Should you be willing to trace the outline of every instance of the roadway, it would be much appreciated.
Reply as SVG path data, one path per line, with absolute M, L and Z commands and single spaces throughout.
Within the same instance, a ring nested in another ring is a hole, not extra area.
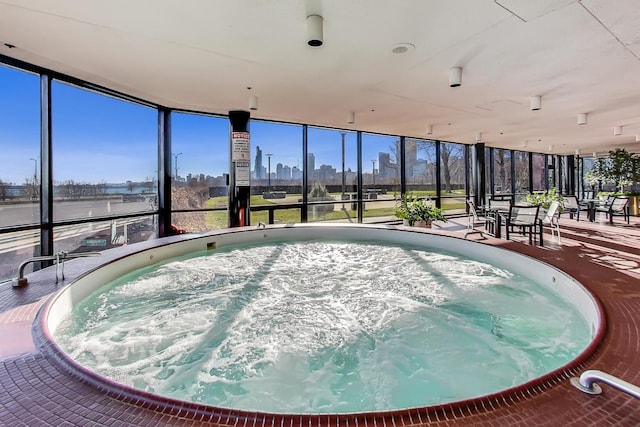
M 56 221 L 125 215 L 135 213 L 151 212 L 155 209 L 149 200 L 124 203 L 118 200 L 108 199 L 102 200 L 64 201 L 54 203 L 54 217 Z M 116 236 L 111 235 L 112 220 L 109 220 L 56 227 L 54 233 L 57 250 L 73 251 L 79 247 L 84 239 L 99 235 L 107 240 L 107 246 L 125 243 L 123 233 L 123 225 L 139 222 L 141 218 L 117 219 L 118 232 Z M 34 255 L 34 247 L 39 244 L 40 236 L 39 229 L 0 234 L 0 281 L 16 274 L 18 265 L 21 261 Z M 0 228 L 36 223 L 39 213 L 39 207 L 37 203 L 26 203 L 22 204 L 0 205 Z M 95 247 L 97 251 L 106 247 Z

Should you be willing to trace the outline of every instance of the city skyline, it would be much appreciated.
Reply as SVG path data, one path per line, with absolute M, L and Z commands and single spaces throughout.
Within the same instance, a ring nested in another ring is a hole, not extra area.
M 55 80 L 52 84 L 52 170 L 55 183 L 73 182 L 90 184 L 136 182 L 144 182 L 157 177 L 157 110 L 85 90 Z M 5 153 L 0 161 L 0 181 L 21 185 L 34 177 L 34 168 L 39 174 L 40 162 L 40 143 L 39 78 L 32 74 L 0 66 L 0 86 L 6 101 L 0 104 L 0 117 L 4 117 L 0 132 L 0 149 Z M 217 178 L 229 172 L 229 123 L 226 117 L 177 112 L 171 114 L 172 144 L 172 176 L 176 170 L 179 177 L 206 175 Z M 271 155 L 272 173 L 278 164 L 302 171 L 303 125 L 268 122 L 252 119 L 250 123 L 252 164 L 250 170 L 255 171 L 256 146 Z M 355 131 L 327 129 L 309 126 L 307 138 L 309 153 L 313 153 L 316 164 L 330 166 L 342 171 L 342 142 L 344 133 L 345 154 L 344 159 L 345 171 L 357 171 L 357 135 Z M 398 161 L 392 161 L 399 136 L 392 136 L 362 133 L 362 173 L 371 173 L 374 160 L 378 170 Z M 389 153 L 389 157 L 381 161 L 380 152 Z

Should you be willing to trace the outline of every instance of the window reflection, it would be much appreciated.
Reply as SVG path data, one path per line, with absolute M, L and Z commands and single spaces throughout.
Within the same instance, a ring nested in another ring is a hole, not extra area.
M 54 252 L 63 251 L 72 253 L 94 251 L 98 251 L 153 239 L 157 234 L 157 217 L 152 215 L 133 218 L 115 218 L 111 220 L 54 227 Z

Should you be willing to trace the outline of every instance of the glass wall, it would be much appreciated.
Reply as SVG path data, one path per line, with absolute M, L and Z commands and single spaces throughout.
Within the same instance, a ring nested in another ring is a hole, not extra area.
M 422 140 L 410 138 L 405 138 L 405 167 L 407 191 L 411 192 L 415 195 L 434 198 L 437 194 L 436 189 L 436 142 L 432 140 Z
M 362 134 L 363 195 L 363 222 L 372 222 L 390 220 L 394 220 L 395 196 L 400 194 L 401 188 L 400 162 L 401 156 L 400 137 L 366 134 Z
M 226 175 L 229 171 L 229 122 L 227 118 L 177 112 L 171 114 L 171 139 L 172 151 L 171 155 L 172 167 L 170 172 L 173 177 L 171 192 L 172 212 L 172 224 L 181 231 L 197 232 L 214 229 L 226 228 L 228 223 L 226 207 L 228 203 L 228 188 L 226 184 Z M 186 211 L 213 209 L 221 209 L 207 212 L 179 212 Z
M 160 216 L 171 215 L 173 225 L 187 232 L 227 227 L 229 139 L 229 118 L 195 113 L 171 112 L 171 153 L 164 153 L 171 161 L 169 172 L 158 169 L 158 109 L 65 83 L 63 78 L 52 82 L 52 160 L 53 181 L 44 187 L 53 187 L 53 222 L 40 225 L 41 144 L 40 137 L 40 76 L 5 66 L 0 66 L 0 111 L 3 121 L 0 126 L 0 210 L 0 279 L 13 275 L 21 259 L 40 254 L 40 248 L 50 254 L 52 250 L 81 251 L 110 247 L 152 238 L 157 235 Z M 449 214 L 464 212 L 464 198 L 468 192 L 465 171 L 471 168 L 465 161 L 466 145 L 449 142 L 405 138 L 405 176 L 401 177 L 400 137 L 378 135 L 255 120 L 251 122 L 251 222 L 297 222 L 306 216 L 308 221 L 357 221 L 360 211 L 364 222 L 394 220 L 395 195 L 400 194 L 403 178 L 408 192 L 438 202 Z M 562 164 L 553 156 L 485 148 L 486 195 L 497 194 L 510 197 L 513 191 L 519 194 L 555 187 L 562 176 L 556 173 Z M 171 212 L 161 212 L 157 179 L 160 174 L 171 177 Z M 47 245 L 50 230 L 53 234 L 54 249 Z M 307 132 L 307 153 L 303 146 L 305 128 Z M 583 172 L 589 171 L 589 162 L 584 158 Z M 306 177 L 307 194 L 302 194 Z M 529 170 L 529 155 L 534 166 Z
M 532 171 L 531 171 L 533 187 L 530 191 L 535 192 L 546 191 L 546 178 L 545 163 L 546 159 L 544 154 L 540 154 L 532 153 Z
M 39 224 L 40 183 L 40 128 L 39 77 L 33 74 L 0 65 L 0 154 L 0 219 L 0 229 Z M 0 281 L 16 276 L 19 264 L 23 259 L 39 255 L 39 230 L 24 230 L 0 234 Z M 30 264 L 25 271 L 29 271 L 34 267 Z
M 40 235 L 39 230 L 25 230 L 23 231 L 17 231 L 0 234 L 0 282 L 17 277 L 18 267 L 23 260 L 39 255 L 39 247 Z M 33 271 L 34 264 L 30 264 L 24 269 L 25 274 Z M 3 205 L 3 212 L 8 208 Z
M 357 176 L 358 172 L 357 149 L 357 133 L 351 132 L 309 127 L 307 139 L 308 143 L 307 164 L 308 196 L 308 221 L 348 221 L 357 222 Z M 372 186 L 372 169 L 368 168 L 369 175 L 366 179 L 363 171 L 363 181 Z
M 546 189 L 557 188 L 558 186 L 558 179 L 559 171 L 556 167 L 557 165 L 555 156 L 551 155 L 546 155 L 547 171 L 547 184 Z
M 524 194 L 530 194 L 529 169 L 529 152 L 516 151 L 513 158 L 515 169 L 515 186 L 516 200 L 520 200 Z
M 252 121 L 250 125 L 251 139 L 251 223 L 255 225 L 259 222 L 270 223 L 269 210 L 257 210 L 253 208 L 259 206 L 272 207 L 271 220 L 275 223 L 285 223 L 300 222 L 301 218 L 299 209 L 290 209 L 278 210 L 286 205 L 302 203 L 303 167 L 303 157 L 302 152 L 303 126 L 260 121 Z
M 155 196 L 157 192 L 157 112 L 153 109 L 79 88 L 58 81 L 52 83 L 52 128 L 53 142 L 52 165 L 54 185 L 54 204 L 53 217 L 55 221 L 116 216 L 155 210 Z
M 443 142 L 440 145 L 440 187 L 441 207 L 449 213 L 463 213 L 466 208 L 465 161 L 465 146 L 462 144 Z
M 40 135 L 39 76 L 0 65 L 0 153 L 0 204 L 3 208 L 0 217 L 0 228 L 5 227 L 32 224 L 37 224 L 39 220 L 40 178 Z
M 54 243 L 56 251 L 79 252 L 99 251 L 125 245 L 149 240 L 155 237 L 157 233 L 157 217 L 153 215 L 133 218 L 115 218 L 105 221 L 90 222 L 56 227 L 54 229 Z
M 494 177 L 494 187 L 492 193 L 494 195 L 510 195 L 514 192 L 512 191 L 511 168 L 511 151 L 509 150 L 495 148 L 493 149 L 494 155 L 493 163 Z

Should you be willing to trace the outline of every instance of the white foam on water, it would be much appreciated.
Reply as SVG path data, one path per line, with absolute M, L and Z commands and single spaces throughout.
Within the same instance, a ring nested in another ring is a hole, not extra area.
M 590 335 L 579 314 L 536 283 L 485 263 L 421 249 L 369 244 L 309 242 L 236 248 L 184 258 L 137 272 L 110 284 L 80 304 L 58 330 L 56 340 L 77 361 L 114 380 L 152 392 L 223 407 L 285 413 L 333 413 L 387 410 L 434 404 L 486 394 L 524 382 L 568 362 L 586 345 Z

